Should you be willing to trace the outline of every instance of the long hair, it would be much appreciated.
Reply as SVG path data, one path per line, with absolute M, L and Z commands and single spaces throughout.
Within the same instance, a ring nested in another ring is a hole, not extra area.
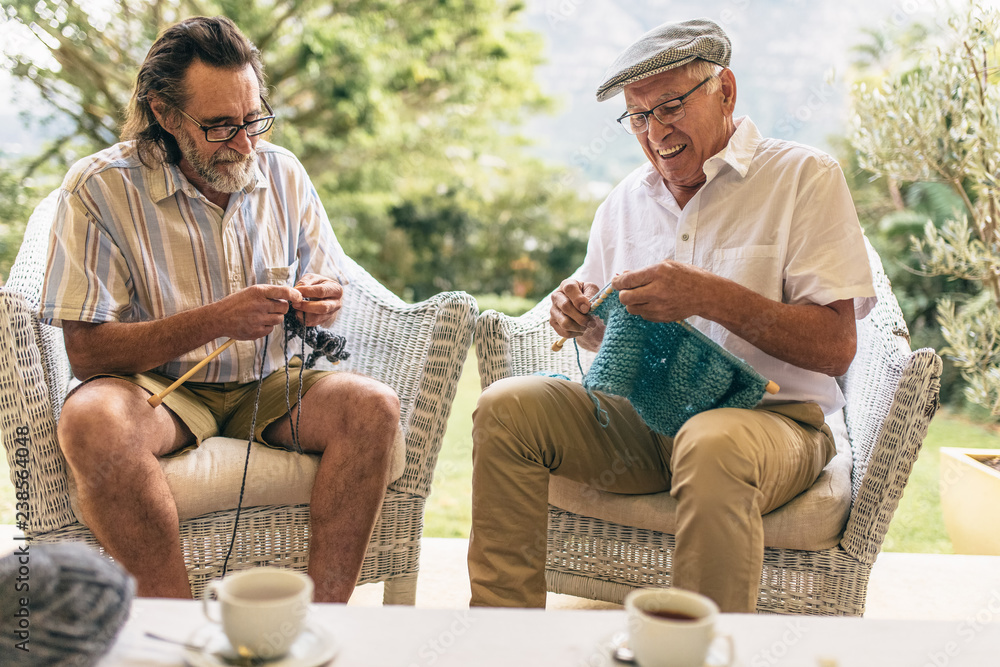
M 196 17 L 184 20 L 166 29 L 151 47 L 139 71 L 122 130 L 122 140 L 135 140 L 135 149 L 140 160 L 147 167 L 164 162 L 175 164 L 183 157 L 175 138 L 160 125 L 152 111 L 148 97 L 153 92 L 166 103 L 170 113 L 186 105 L 190 96 L 184 85 L 184 77 L 192 61 L 199 60 L 208 66 L 227 69 L 241 69 L 251 64 L 263 95 L 265 90 L 263 66 L 259 51 L 228 17 Z

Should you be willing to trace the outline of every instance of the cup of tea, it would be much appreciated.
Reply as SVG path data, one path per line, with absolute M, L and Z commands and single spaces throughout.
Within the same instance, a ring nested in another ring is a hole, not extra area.
M 304 629 L 306 617 L 313 596 L 314 584 L 307 575 L 289 570 L 270 567 L 259 567 L 238 572 L 209 583 L 202 596 L 204 614 L 211 621 L 220 624 L 234 651 L 240 656 L 267 659 L 279 658 L 287 653 Z M 213 615 L 212 597 L 217 598 L 219 616 Z
M 715 625 L 719 612 L 717 605 L 710 599 L 697 593 L 675 588 L 646 588 L 635 590 L 628 594 L 624 601 L 628 622 L 629 644 L 640 667 L 704 667 L 711 645 L 718 639 L 726 642 L 728 657 L 724 665 L 732 665 L 734 657 L 732 638 L 727 635 L 718 635 L 715 631 Z

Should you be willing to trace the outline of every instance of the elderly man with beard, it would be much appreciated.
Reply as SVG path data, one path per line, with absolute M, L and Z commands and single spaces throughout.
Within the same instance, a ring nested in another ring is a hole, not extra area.
M 178 512 L 157 459 L 195 446 L 212 435 L 246 438 L 253 423 L 255 439 L 272 447 L 289 448 L 293 441 L 291 424 L 303 410 L 296 429 L 302 450 L 322 454 L 311 500 L 310 574 L 315 581 L 317 600 L 346 602 L 354 587 L 384 494 L 400 407 L 393 389 L 357 374 L 305 371 L 301 406 L 296 405 L 298 371 L 293 373 L 289 407 L 280 327 L 290 307 L 307 326 L 331 324 L 341 307 L 346 278 L 339 268 L 343 254 L 308 175 L 292 153 L 261 140 L 275 119 L 267 100 L 260 51 L 227 19 L 197 17 L 169 27 L 152 46 L 139 71 L 123 132 L 123 142 L 81 160 L 70 170 L 61 188 L 39 316 L 62 329 L 74 374 L 84 382 L 67 397 L 58 426 L 59 441 L 77 484 L 82 517 L 109 554 L 136 577 L 140 596 L 191 597 L 180 544 Z M 231 338 L 237 341 L 155 409 L 146 401 Z M 264 375 L 259 404 L 256 395 L 258 373 Z M 331 405 L 351 406 L 350 410 L 330 410 Z

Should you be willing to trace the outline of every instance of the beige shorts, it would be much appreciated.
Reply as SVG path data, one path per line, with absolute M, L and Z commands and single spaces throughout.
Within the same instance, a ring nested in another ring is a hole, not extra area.
M 249 439 L 258 381 L 246 383 L 235 382 L 217 383 L 186 382 L 164 398 L 163 402 L 191 431 L 195 437 L 195 444 L 170 453 L 171 457 L 198 445 L 206 438 L 220 436 L 241 439 Z M 261 435 L 266 427 L 289 412 L 297 403 L 301 358 L 297 356 L 290 359 L 287 369 L 282 368 L 273 372 L 262 381 L 254 428 L 254 440 L 274 448 L 287 449 L 279 444 L 266 442 Z M 103 375 L 94 377 L 115 377 L 138 385 L 153 395 L 161 392 L 173 383 L 175 379 L 151 372 L 132 375 Z M 302 372 L 303 396 L 317 382 L 334 371 L 307 369 Z

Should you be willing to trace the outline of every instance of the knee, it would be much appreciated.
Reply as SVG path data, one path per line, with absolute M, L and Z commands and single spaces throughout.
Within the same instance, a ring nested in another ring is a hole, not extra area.
M 394 427 L 398 425 L 400 418 L 400 399 L 393 388 L 385 384 L 376 382 L 369 387 L 363 400 L 365 408 L 381 423 L 389 424 Z
M 738 426 L 726 425 L 709 411 L 692 417 L 681 428 L 675 436 L 670 464 L 675 494 L 682 489 L 689 493 L 702 494 L 708 497 L 720 495 L 720 487 L 730 483 L 744 484 L 754 479 L 753 463 L 749 458 Z
M 387 454 L 392 451 L 395 434 L 399 428 L 400 416 L 400 401 L 394 389 L 380 382 L 368 381 L 356 392 L 354 404 L 350 408 L 353 413 L 352 425 L 355 432 L 366 433 L 375 432 L 379 435 L 390 436 L 371 439 L 380 443 L 385 442 L 385 447 L 378 449 L 379 453 Z
M 106 454 L 118 439 L 110 437 L 110 430 L 122 428 L 128 405 L 116 394 L 112 393 L 105 395 L 92 391 L 78 390 L 63 404 L 57 429 L 59 445 L 68 461 L 75 465 L 81 464 L 97 456 Z
M 485 389 L 479 399 L 473 415 L 473 439 L 475 443 L 491 440 L 498 431 L 509 432 L 518 432 L 529 420 L 529 412 L 525 407 L 530 406 L 534 409 L 543 409 L 544 392 L 540 390 L 539 378 L 534 376 L 508 378 L 495 382 Z

